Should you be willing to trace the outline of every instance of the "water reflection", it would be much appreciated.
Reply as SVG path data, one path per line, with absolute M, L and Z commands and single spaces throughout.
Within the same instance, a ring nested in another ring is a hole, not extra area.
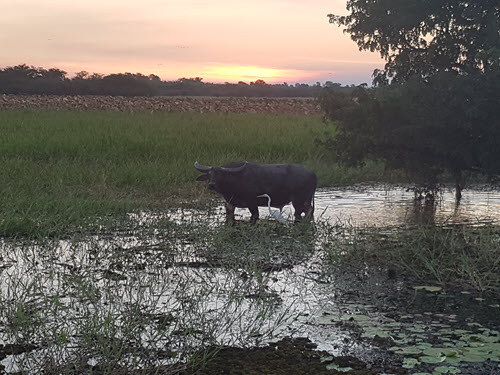
M 355 305 L 351 300 L 353 294 L 346 293 L 346 304 L 337 298 L 348 289 L 356 292 L 362 280 L 355 274 L 355 287 L 342 288 L 341 279 L 324 278 L 323 254 L 315 250 L 322 233 L 306 231 L 298 226 L 264 225 L 249 226 L 249 210 L 238 210 L 239 218 L 248 221 L 232 227 L 224 226 L 225 213 L 222 203 L 211 210 L 175 210 L 159 213 L 144 212 L 130 215 L 137 223 L 136 231 L 63 240 L 41 244 L 0 242 L 0 321 L 12 321 L 19 311 L 35 311 L 37 320 L 27 326 L 32 330 L 28 342 L 56 342 L 48 334 L 57 330 L 68 336 L 64 356 L 77 358 L 85 344 L 81 339 L 90 332 L 86 322 L 106 322 L 110 316 L 127 350 L 137 348 L 134 365 L 143 366 L 149 362 L 171 364 L 175 360 L 186 358 L 208 337 L 193 335 L 200 332 L 209 332 L 211 339 L 221 344 L 240 345 L 261 341 L 268 337 L 298 334 L 314 338 L 321 348 L 339 355 L 347 337 L 330 317 L 371 312 L 367 305 Z M 413 192 L 397 186 L 378 186 L 366 188 L 332 189 L 318 189 L 315 199 L 317 218 L 344 225 L 394 226 L 436 223 L 463 223 L 476 224 L 500 221 L 500 192 L 469 190 L 464 192 L 461 204 L 456 206 L 453 191 L 445 191 L 435 202 L 414 200 Z M 30 357 L 34 368 L 51 355 L 50 349 L 59 355 L 61 348 L 44 346 Z M 10 356 L 0 361 L 11 372 L 18 371 L 17 364 L 26 364 L 26 358 Z M 8 331 L 0 329 L 0 345 L 18 342 Z M 176 357 L 161 359 L 157 354 L 167 346 L 176 353 Z M 386 276 L 383 280 L 371 284 L 372 292 L 385 287 Z M 114 343 L 115 334 L 101 342 L 103 348 Z M 284 208 L 284 216 L 293 219 L 293 207 Z M 270 216 L 266 207 L 260 210 L 262 219 Z M 96 355 L 90 348 L 88 357 L 93 361 Z M 397 291 L 402 287 L 395 283 L 390 291 Z M 349 346 L 350 352 L 358 350 Z
M 423 199 L 415 202 L 413 192 L 404 187 L 391 185 L 360 187 L 353 187 L 345 189 L 318 189 L 315 196 L 315 217 L 324 219 L 333 224 L 369 226 L 398 226 L 422 224 L 466 224 L 475 225 L 500 222 L 500 192 L 492 190 L 487 191 L 476 189 L 464 190 L 460 205 L 456 206 L 454 190 L 448 189 L 444 190 L 434 202 Z M 248 219 L 250 216 L 247 209 L 236 209 L 240 219 Z M 293 207 L 289 206 L 284 207 L 284 216 L 293 218 Z M 260 208 L 260 218 L 268 218 L 269 214 L 267 209 Z

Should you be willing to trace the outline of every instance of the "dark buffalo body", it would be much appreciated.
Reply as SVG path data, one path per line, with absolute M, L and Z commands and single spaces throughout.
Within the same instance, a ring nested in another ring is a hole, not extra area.
M 204 174 L 198 177 L 198 181 L 207 180 L 209 184 L 209 188 L 221 194 L 226 201 L 226 211 L 229 219 L 233 219 L 235 207 L 249 209 L 252 215 L 252 221 L 256 221 L 259 217 L 258 206 L 268 206 L 268 198 L 258 196 L 267 193 L 271 199 L 271 207 L 281 208 L 291 202 L 295 210 L 295 218 L 300 219 L 303 212 L 307 215 L 312 214 L 313 208 L 313 198 L 317 183 L 316 175 L 302 164 L 264 164 L 249 162 L 232 162 L 219 167 L 208 167 L 195 163 L 196 169 Z

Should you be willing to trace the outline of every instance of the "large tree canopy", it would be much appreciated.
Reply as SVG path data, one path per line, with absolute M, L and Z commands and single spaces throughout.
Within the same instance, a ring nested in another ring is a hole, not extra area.
M 442 173 L 449 172 L 456 184 L 458 198 L 463 185 L 464 173 L 476 172 L 491 176 L 500 176 L 500 71 L 473 76 L 457 76 L 451 72 L 438 73 L 425 82 L 415 79 L 410 80 L 403 84 L 385 86 L 375 89 L 360 88 L 349 96 L 324 89 L 320 97 L 320 102 L 328 117 L 336 121 L 338 133 L 327 143 L 338 159 L 348 164 L 361 164 L 367 159 L 385 161 L 387 166 L 406 171 L 411 181 L 427 188 L 435 187 Z
M 345 16 L 329 15 L 330 21 L 344 27 L 361 50 L 378 51 L 387 61 L 385 69 L 373 72 L 375 88 L 360 88 L 350 95 L 341 95 L 325 90 L 319 99 L 328 117 L 337 124 L 337 136 L 328 142 L 340 162 L 361 163 L 367 159 L 382 159 L 388 166 L 405 170 L 418 185 L 435 185 L 444 172 L 452 176 L 456 183 L 458 200 L 460 198 L 464 172 L 481 172 L 491 177 L 500 174 L 500 33 L 500 0 L 348 0 L 347 7 L 351 14 Z
M 500 2 L 495 0 L 348 0 L 347 7 L 351 14 L 344 16 L 329 14 L 330 22 L 345 27 L 344 31 L 350 34 L 361 50 L 378 51 L 387 62 L 384 70 L 376 71 L 374 75 L 374 83 L 387 83 L 388 78 L 398 81 L 404 81 L 413 76 L 427 77 L 437 72 L 452 71 L 461 74 L 468 74 L 500 67 Z

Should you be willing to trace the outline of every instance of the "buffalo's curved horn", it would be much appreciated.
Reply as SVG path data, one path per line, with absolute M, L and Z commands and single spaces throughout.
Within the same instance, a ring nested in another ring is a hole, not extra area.
M 195 168 L 200 172 L 204 173 L 208 173 L 212 168 L 213 167 L 207 166 L 205 166 L 198 163 L 198 161 L 196 161 L 194 165 Z
M 242 171 L 246 166 L 247 164 L 246 160 L 241 166 L 232 168 L 224 167 L 222 167 L 222 170 L 226 172 L 233 173 Z

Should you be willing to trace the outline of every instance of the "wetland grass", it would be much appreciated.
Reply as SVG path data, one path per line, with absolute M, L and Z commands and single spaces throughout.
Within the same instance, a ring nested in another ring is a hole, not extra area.
M 163 209 L 181 204 L 192 205 L 209 200 L 213 196 L 193 180 L 198 176 L 192 165 L 197 160 L 206 164 L 217 165 L 236 160 L 249 160 L 272 163 L 289 162 L 302 162 L 317 173 L 320 186 L 347 184 L 358 181 L 379 180 L 383 177 L 383 166 L 372 164 L 363 169 L 348 169 L 332 164 L 330 153 L 315 142 L 333 129 L 325 125 L 319 116 L 246 114 L 134 113 L 21 110 L 0 112 L 0 236 L 32 235 L 55 235 L 66 230 L 82 230 L 90 225 L 112 227 L 113 220 L 124 217 L 127 212 L 142 209 Z
M 390 278 L 398 275 L 406 275 L 420 282 L 463 291 L 490 292 L 500 295 L 500 232 L 497 226 L 474 227 L 463 225 L 458 225 L 446 227 L 430 225 L 407 228 L 392 229 L 376 228 L 344 228 L 340 230 L 330 229 L 332 233 L 324 243 L 324 249 L 329 264 L 335 267 L 357 269 L 365 267 L 385 270 Z
M 279 283 L 275 276 L 277 271 L 302 262 L 311 254 L 311 234 L 298 237 L 295 229 L 286 230 L 271 223 L 245 227 L 210 226 L 202 219 L 196 218 L 181 225 L 157 217 L 133 233 L 102 237 L 47 239 L 42 242 L 16 240 L 4 245 L 2 262 L 5 266 L 0 273 L 0 341 L 9 344 L 0 350 L 0 359 L 9 355 L 5 370 L 29 374 L 42 372 L 63 374 L 174 373 L 187 368 L 197 368 L 223 345 L 251 346 L 275 335 L 299 314 L 294 300 L 306 298 L 307 288 L 290 290 L 295 299 L 283 299 L 284 292 L 291 284 L 301 286 L 300 277 L 291 272 L 281 274 Z M 294 243 L 295 251 L 286 254 L 284 245 Z M 259 242 L 251 243 L 257 237 Z

